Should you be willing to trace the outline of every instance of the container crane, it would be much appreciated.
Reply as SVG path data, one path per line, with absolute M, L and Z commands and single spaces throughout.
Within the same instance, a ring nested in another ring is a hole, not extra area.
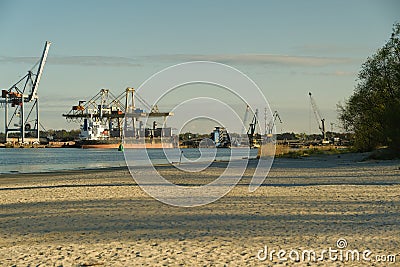
M 124 92 L 116 96 L 108 89 L 103 89 L 88 101 L 83 100 L 78 102 L 78 106 L 72 106 L 70 112 L 61 115 L 68 120 L 78 122 L 82 122 L 81 127 L 81 133 L 80 138 L 95 139 L 123 138 L 123 132 L 128 132 L 133 136 L 124 136 L 127 137 L 139 137 L 145 129 L 142 123 L 141 119 L 148 117 L 155 118 L 163 118 L 165 123 L 165 118 L 174 114 L 171 112 L 159 112 L 157 105 L 151 106 L 132 88 L 128 87 Z M 135 105 L 135 100 L 137 100 L 146 108 L 151 111 L 149 113 Z M 153 127 L 149 130 L 155 132 L 157 124 L 153 120 Z
M 35 139 L 38 144 L 39 140 L 39 129 L 40 125 L 39 118 L 39 98 L 37 93 L 39 84 L 51 43 L 52 42 L 46 41 L 42 55 L 39 61 L 39 65 L 36 74 L 31 71 L 37 64 L 23 77 L 7 90 L 2 90 L 0 102 L 5 109 L 5 141 L 9 142 L 9 133 L 18 133 L 18 142 L 25 143 L 26 141 L 26 137 L 32 133 L 36 133 Z M 9 118 L 9 106 L 14 109 L 14 110 Z M 32 127 L 32 120 L 34 124 Z
M 325 120 L 321 115 L 321 113 L 316 103 L 316 102 L 312 96 L 312 94 L 313 93 L 309 92 L 310 102 L 319 128 L 322 134 L 322 141 L 323 143 L 327 143 L 326 136 L 325 124 Z

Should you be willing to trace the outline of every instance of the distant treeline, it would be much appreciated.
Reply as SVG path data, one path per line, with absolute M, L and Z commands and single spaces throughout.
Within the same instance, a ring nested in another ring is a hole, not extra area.
M 63 142 L 72 141 L 78 138 L 79 136 L 80 130 L 67 130 L 61 129 L 63 130 L 54 130 L 40 131 L 40 137 L 41 141 L 48 141 Z M 0 139 L 1 141 L 5 140 L 5 133 L 0 133 Z M 9 136 L 10 138 L 14 137 L 18 137 L 18 133 L 10 133 Z M 29 135 L 26 136 L 29 137 Z
M 45 139 L 48 141 L 62 142 L 66 142 L 75 140 L 79 138 L 80 130 L 68 130 L 62 129 L 60 130 L 54 130 L 40 131 L 40 136 L 42 140 Z M 277 140 L 319 140 L 322 138 L 321 134 L 307 134 L 303 133 L 285 132 L 287 133 L 277 134 Z M 210 134 L 200 134 L 187 132 L 179 134 L 179 140 L 182 141 L 196 139 L 210 138 Z M 327 132 L 327 136 L 330 138 L 339 138 L 342 140 L 352 140 L 352 134 L 346 133 L 339 133 Z M 5 133 L 0 133 L 0 140 L 4 140 L 5 136 Z M 239 137 L 240 135 L 236 133 L 231 133 L 230 137 Z M 8 136 L 13 138 L 13 133 Z
M 40 133 L 41 137 L 47 138 L 50 141 L 62 141 L 60 142 L 72 141 L 78 139 L 80 132 L 80 130 L 69 130 L 71 131 L 63 130 L 49 130 L 47 131 L 41 131 Z
M 323 135 L 319 134 L 311 134 L 301 133 L 287 132 L 285 133 L 277 134 L 276 136 L 277 140 L 300 140 L 304 141 L 311 140 L 321 140 Z M 179 139 L 182 141 L 194 139 L 197 139 L 210 138 L 210 134 L 202 134 L 187 132 L 179 135 Z M 352 140 L 354 134 L 348 133 L 327 132 L 326 135 L 328 139 L 338 138 L 342 140 Z M 230 133 L 230 138 L 240 137 L 240 134 L 234 133 Z

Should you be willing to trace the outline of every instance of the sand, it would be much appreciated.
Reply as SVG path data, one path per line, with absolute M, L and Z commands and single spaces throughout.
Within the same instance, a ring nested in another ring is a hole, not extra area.
M 116 169 L 36 174 L 0 175 L 0 266 L 344 266 L 400 266 L 400 161 L 380 161 L 358 162 L 364 155 L 348 154 L 339 157 L 335 155 L 312 157 L 305 159 L 276 159 L 268 177 L 262 186 L 253 193 L 248 192 L 248 185 L 256 161 L 251 161 L 245 176 L 229 194 L 212 204 L 190 208 L 172 207 L 159 202 L 146 194 L 137 186 L 127 170 L 123 168 Z M 371 250 L 370 261 L 334 260 L 325 255 L 324 260 L 310 261 L 296 258 L 296 251 L 313 250 L 319 253 L 325 249 L 337 249 L 336 241 L 341 238 L 347 239 L 347 246 L 342 252 L 356 249 L 360 251 Z M 225 165 L 219 162 L 205 172 L 192 175 L 184 174 L 171 167 L 160 167 L 160 172 L 178 184 L 204 184 L 217 177 Z M 286 250 L 286 260 L 279 260 L 276 254 L 263 260 L 265 246 L 270 250 Z M 395 262 L 378 262 L 388 255 L 394 255 Z

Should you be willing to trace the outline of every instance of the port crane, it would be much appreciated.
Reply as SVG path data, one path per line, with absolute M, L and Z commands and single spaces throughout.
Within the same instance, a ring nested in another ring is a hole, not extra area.
M 273 130 L 276 124 L 276 120 L 279 119 L 279 122 L 282 123 L 282 121 L 278 112 L 276 111 L 274 111 L 271 121 L 268 124 L 268 131 L 266 131 L 266 135 L 272 135 Z
M 319 128 L 322 134 L 322 142 L 325 143 L 327 142 L 326 137 L 325 123 L 325 119 L 321 116 L 321 113 L 316 103 L 316 102 L 312 96 L 312 94 L 313 93 L 309 92 L 310 102 Z
M 247 103 L 243 118 L 241 122 L 242 124 L 241 131 L 239 137 L 233 138 L 234 139 L 230 142 L 235 146 L 239 146 L 242 144 L 247 144 L 247 143 L 249 140 L 247 132 L 248 132 L 248 128 L 247 128 L 250 111 L 250 107 Z
M 246 130 L 245 127 L 246 127 L 249 115 L 250 107 L 251 106 L 247 105 L 246 108 L 244 116 L 243 121 L 242 120 L 243 125 L 241 134 L 244 135 Z
M 256 126 L 258 122 L 258 109 L 256 109 L 256 110 L 253 117 L 252 121 L 249 126 L 249 128 L 247 132 L 248 140 L 249 140 L 249 144 L 250 148 L 252 148 L 256 147 L 256 140 L 257 140 L 255 132 L 256 132 Z
M 51 42 L 46 41 L 42 55 L 40 59 L 29 72 L 8 89 L 2 90 L 0 101 L 1 106 L 5 108 L 5 141 L 9 143 L 9 133 L 17 133 L 18 142 L 23 144 L 27 142 L 27 136 L 32 141 L 39 143 L 40 136 L 39 131 L 40 124 L 39 119 L 39 103 L 38 88 L 46 61 Z M 39 63 L 36 73 L 32 71 L 37 65 Z M 34 134 L 35 138 L 31 138 Z

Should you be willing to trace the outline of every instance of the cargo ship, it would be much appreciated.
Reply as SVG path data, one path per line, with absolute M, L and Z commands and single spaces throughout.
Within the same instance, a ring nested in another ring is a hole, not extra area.
M 126 137 L 122 138 L 122 134 L 119 130 L 111 129 L 105 125 L 100 121 L 96 121 L 89 118 L 85 118 L 81 127 L 81 131 L 78 140 L 75 140 L 75 147 L 82 148 L 118 149 L 122 143 L 124 148 L 145 148 L 149 149 L 154 148 L 174 148 L 178 146 L 178 138 L 176 135 L 172 135 L 172 130 L 170 127 L 162 128 L 157 128 L 155 122 L 153 122 L 154 128 L 140 128 L 136 131 L 127 129 L 125 130 Z
M 114 149 L 119 148 L 121 144 L 126 148 L 173 148 L 178 146 L 178 137 L 172 134 L 172 129 L 169 127 L 158 128 L 156 123 L 162 120 L 164 126 L 167 117 L 174 115 L 170 112 L 159 112 L 157 105 L 151 106 L 142 98 L 137 94 L 133 88 L 127 88 L 123 93 L 116 97 L 107 89 L 101 89 L 99 93 L 93 97 L 88 101 L 79 101 L 68 113 L 62 115 L 68 120 L 81 122 L 79 139 L 75 141 L 75 147 L 84 148 L 109 148 Z M 135 105 L 135 99 L 139 100 L 145 108 L 140 108 Z M 151 123 L 151 126 L 146 126 L 146 122 Z

